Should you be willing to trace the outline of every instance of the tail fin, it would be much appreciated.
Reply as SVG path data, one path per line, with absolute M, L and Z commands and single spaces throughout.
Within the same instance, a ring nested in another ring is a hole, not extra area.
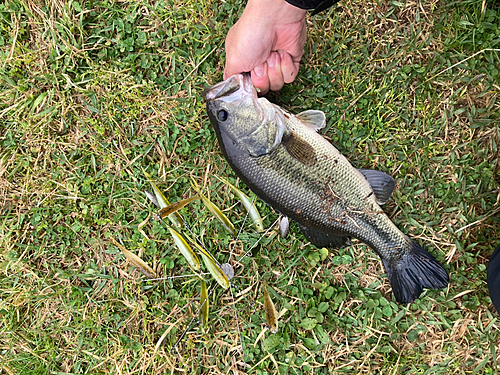
M 429 253 L 416 243 L 412 241 L 410 243 L 410 250 L 398 260 L 393 262 L 386 259 L 382 259 L 394 294 L 398 303 L 411 303 L 421 295 L 423 288 L 438 289 L 448 286 L 449 278 L 448 274 L 440 264 Z

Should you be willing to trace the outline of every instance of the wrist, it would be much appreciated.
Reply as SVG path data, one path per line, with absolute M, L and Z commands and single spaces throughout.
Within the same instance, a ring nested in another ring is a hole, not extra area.
M 254 22 L 261 23 L 274 23 L 285 24 L 299 22 L 305 19 L 306 10 L 301 9 L 290 4 L 283 0 L 248 0 L 248 2 L 242 17 L 251 17 Z

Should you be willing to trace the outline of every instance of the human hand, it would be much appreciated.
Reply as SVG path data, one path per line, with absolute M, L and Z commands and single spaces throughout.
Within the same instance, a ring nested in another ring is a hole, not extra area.
M 295 7 L 282 0 L 250 0 L 241 17 L 228 33 L 225 44 L 227 56 L 224 77 L 226 79 L 235 74 L 246 72 L 251 72 L 252 83 L 264 94 L 271 90 L 275 91 L 281 89 L 285 83 L 291 83 L 296 77 L 298 73 L 300 60 L 303 55 L 306 38 L 305 15 L 306 11 Z

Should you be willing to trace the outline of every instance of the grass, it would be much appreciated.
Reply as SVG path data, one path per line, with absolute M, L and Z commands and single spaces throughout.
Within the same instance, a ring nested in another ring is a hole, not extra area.
M 150 2 L 74 1 L 52 0 L 46 2 L 7 0 L 0 4 L 0 331 L 1 371 L 6 374 L 119 373 L 329 373 L 496 374 L 500 353 L 499 319 L 490 302 L 485 281 L 488 258 L 500 241 L 499 201 L 500 47 L 500 8 L 489 1 L 349 1 L 308 20 L 309 36 L 298 80 L 268 98 L 292 112 L 319 108 L 328 114 L 326 134 L 356 167 L 381 169 L 394 176 L 399 184 L 385 210 L 402 230 L 424 244 L 449 271 L 452 282 L 447 290 L 426 292 L 413 305 L 396 305 L 378 256 L 359 242 L 338 252 L 320 250 L 307 243 L 294 225 L 287 240 L 267 235 L 256 254 L 237 263 L 234 283 L 244 295 L 233 304 L 231 294 L 218 288 L 210 297 L 209 327 L 202 333 L 195 324 L 173 352 L 169 350 L 197 311 L 198 284 L 191 278 L 144 283 L 109 239 L 113 237 L 146 260 L 164 278 L 190 273 L 163 224 L 149 220 L 138 229 L 154 210 L 141 192 L 150 185 L 141 172 L 145 169 L 172 201 L 194 195 L 188 180 L 193 176 L 209 196 L 239 226 L 245 217 L 235 198 L 213 175 L 237 182 L 221 155 L 199 94 L 204 86 L 221 80 L 224 62 L 223 38 L 240 13 L 243 2 Z M 198 202 L 183 210 L 182 214 L 222 263 L 233 249 L 238 259 L 258 238 L 247 222 L 238 241 L 233 241 Z M 260 282 L 268 279 L 269 291 L 279 311 L 284 311 L 277 334 L 258 337 L 264 329 L 263 297 Z M 269 227 L 278 215 L 258 200 L 257 206 Z M 233 305 L 237 308 L 245 351 L 239 348 Z M 163 334 L 166 345 L 156 347 Z

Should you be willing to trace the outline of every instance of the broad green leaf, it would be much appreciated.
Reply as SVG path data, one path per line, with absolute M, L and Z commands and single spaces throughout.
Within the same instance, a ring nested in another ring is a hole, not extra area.
M 266 352 L 271 350 L 275 348 L 279 345 L 280 345 L 281 339 L 282 338 L 278 335 L 270 335 L 263 341 L 262 346 L 262 350 Z
M 317 324 L 317 320 L 313 318 L 304 318 L 299 324 L 299 326 L 307 330 L 312 330 Z
M 328 302 L 321 302 L 318 307 L 318 311 L 322 313 L 326 312 L 329 308 L 329 306 Z

